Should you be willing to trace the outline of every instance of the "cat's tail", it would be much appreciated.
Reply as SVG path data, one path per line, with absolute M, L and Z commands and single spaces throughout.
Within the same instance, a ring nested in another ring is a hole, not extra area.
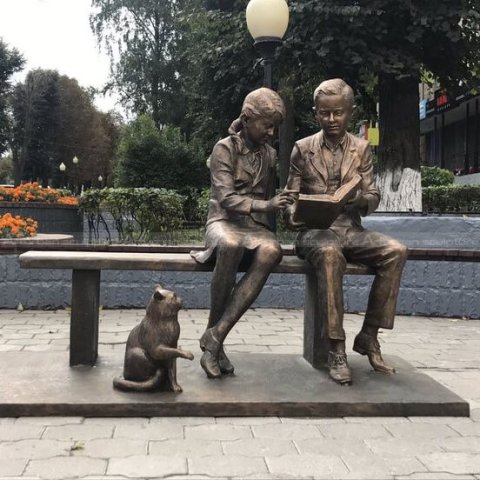
M 118 377 L 114 378 L 113 383 L 114 388 L 125 391 L 150 392 L 156 390 L 161 384 L 163 375 L 161 369 L 157 369 L 154 375 L 148 379 L 144 381 L 138 381 L 127 380 L 122 377 Z

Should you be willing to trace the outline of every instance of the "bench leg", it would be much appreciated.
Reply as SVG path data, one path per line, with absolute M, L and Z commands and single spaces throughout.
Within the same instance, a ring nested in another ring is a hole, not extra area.
M 96 362 L 98 349 L 99 305 L 100 279 L 100 270 L 73 270 L 72 275 L 72 293 L 71 312 L 70 335 L 70 366 L 87 365 L 93 366 Z
M 328 346 L 324 335 L 325 313 L 324 299 L 318 297 L 318 280 L 315 272 L 309 272 L 306 274 L 305 293 L 304 318 L 304 344 L 303 357 L 315 368 L 322 368 L 326 363 L 328 352 Z

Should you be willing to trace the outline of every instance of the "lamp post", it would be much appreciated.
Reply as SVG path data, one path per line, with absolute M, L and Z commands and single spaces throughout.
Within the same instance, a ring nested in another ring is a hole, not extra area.
M 72 160 L 72 162 L 74 166 L 75 171 L 74 182 L 74 195 L 76 195 L 78 190 L 78 179 L 79 181 L 78 174 L 78 168 L 79 160 L 77 156 L 74 156 Z
M 262 64 L 264 68 L 264 80 L 263 84 L 265 87 L 272 88 L 272 65 L 277 47 L 282 44 L 282 39 L 288 27 L 289 15 L 289 11 L 288 6 L 285 0 L 250 0 L 246 9 L 246 13 L 247 27 L 254 40 L 254 44 L 262 56 Z
M 99 175 L 98 178 L 99 188 L 103 188 L 102 187 L 103 178 L 102 175 Z
M 61 181 L 63 185 L 64 188 L 65 184 L 65 178 L 66 166 L 63 162 L 59 165 L 59 169 L 61 173 Z

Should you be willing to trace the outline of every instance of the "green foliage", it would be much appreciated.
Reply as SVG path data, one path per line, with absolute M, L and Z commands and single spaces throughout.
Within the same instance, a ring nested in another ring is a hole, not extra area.
M 193 142 L 187 142 L 178 127 L 165 126 L 160 132 L 156 127 L 152 118 L 147 115 L 141 115 L 127 126 L 124 130 L 120 141 L 119 152 L 119 162 L 116 173 L 115 185 L 123 187 L 157 187 L 182 189 L 188 186 L 200 187 L 208 184 L 208 170 L 205 165 L 204 157 Z
M 115 115 L 102 113 L 95 109 L 92 96 L 87 90 L 82 88 L 75 79 L 60 75 L 55 71 L 38 69 L 29 72 L 24 82 L 16 85 L 11 99 L 14 121 L 12 149 L 15 174 L 15 183 L 19 184 L 21 180 L 41 180 L 44 185 L 49 184 L 51 178 L 56 186 L 67 184 L 71 187 L 95 182 L 100 174 L 107 181 L 111 175 L 112 165 L 117 146 L 119 122 Z M 61 174 L 58 167 L 63 162 L 66 166 L 65 174 Z M 71 162 L 75 155 L 80 161 L 76 166 Z
M 0 157 L 0 183 L 5 184 L 9 184 L 12 182 L 13 178 L 13 165 L 11 156 Z
M 174 191 L 170 190 L 154 188 L 106 188 L 101 190 L 90 189 L 83 194 L 80 200 L 80 209 L 87 216 L 90 231 L 98 236 L 98 228 L 101 223 L 107 225 L 103 213 L 107 212 L 112 215 L 120 242 L 140 242 L 153 239 L 161 232 L 168 232 L 179 228 L 183 220 L 180 214 L 185 198 Z
M 428 187 L 443 186 L 449 185 L 453 184 L 454 180 L 454 174 L 450 170 L 442 169 L 438 167 L 433 167 L 421 166 L 421 178 L 422 188 Z
M 179 11 L 185 1 L 181 0 L 91 0 L 94 11 L 90 18 L 91 27 L 98 40 L 105 48 L 111 60 L 111 80 L 106 89 L 114 88 L 119 94 L 122 104 L 136 113 L 151 113 L 157 128 L 168 123 L 179 122 L 184 113 L 182 95 L 179 87 L 181 79 L 179 74 L 183 68 L 179 47 L 182 41 L 182 31 L 178 24 Z
M 24 60 L 21 54 L 15 49 L 10 49 L 6 43 L 5 44 L 0 37 L 0 155 L 6 150 L 11 138 L 11 122 L 8 105 L 8 98 L 11 91 L 11 87 L 10 80 L 12 75 L 22 69 L 24 64 Z
M 455 213 L 480 213 L 480 185 L 446 185 L 442 186 L 435 186 L 427 187 L 422 189 L 423 195 L 423 211 L 428 212 Z

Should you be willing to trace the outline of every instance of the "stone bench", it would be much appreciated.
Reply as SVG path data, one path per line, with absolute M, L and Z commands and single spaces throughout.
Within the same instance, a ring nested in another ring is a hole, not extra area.
M 28 251 L 19 256 L 20 266 L 24 268 L 63 269 L 72 270 L 72 288 L 70 334 L 70 365 L 94 365 L 97 360 L 100 287 L 101 270 L 137 270 L 209 272 L 213 270 L 213 264 L 197 264 L 187 252 L 189 247 L 167 249 L 161 249 L 168 251 L 154 253 L 154 248 L 149 248 L 145 251 L 126 251 L 127 247 L 123 246 L 117 251 L 62 250 Z M 282 260 L 273 273 L 306 274 L 304 313 L 304 339 L 303 352 L 304 358 L 316 368 L 320 367 L 324 362 L 326 351 L 322 336 L 323 320 L 324 316 L 317 298 L 317 279 L 313 271 L 309 269 L 305 262 L 292 254 L 291 248 L 285 247 Z M 409 249 L 409 260 L 480 261 L 480 250 Z M 373 271 L 364 265 L 348 264 L 346 274 L 363 275 L 373 274 Z

